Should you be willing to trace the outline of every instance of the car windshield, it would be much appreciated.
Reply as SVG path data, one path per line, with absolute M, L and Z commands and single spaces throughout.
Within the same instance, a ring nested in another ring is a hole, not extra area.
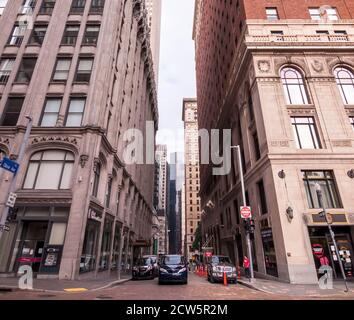
M 153 264 L 152 263 L 150 258 L 141 258 L 136 261 L 136 265 L 141 266 Z
M 162 263 L 168 265 L 175 265 L 184 264 L 185 262 L 184 257 L 182 256 L 166 256 L 162 258 Z
M 230 259 L 229 257 L 219 256 L 213 256 L 212 259 L 212 263 L 219 264 L 227 263 L 231 263 Z

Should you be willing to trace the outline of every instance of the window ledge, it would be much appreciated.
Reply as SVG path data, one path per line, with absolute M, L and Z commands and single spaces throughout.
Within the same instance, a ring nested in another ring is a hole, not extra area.
M 293 109 L 306 108 L 311 109 L 315 108 L 315 105 L 313 104 L 286 104 L 286 107 L 289 109 Z

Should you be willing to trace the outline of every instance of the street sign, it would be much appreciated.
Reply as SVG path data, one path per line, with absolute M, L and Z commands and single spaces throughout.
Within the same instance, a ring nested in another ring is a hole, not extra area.
M 240 207 L 240 213 L 242 218 L 245 219 L 250 219 L 252 217 L 251 208 L 252 207 Z
M 13 161 L 8 158 L 4 157 L 0 164 L 0 167 L 6 170 L 12 172 L 10 173 L 16 174 L 19 168 L 19 164 L 17 162 Z
M 6 207 L 7 206 L 11 208 L 12 208 L 16 205 L 15 204 L 17 198 L 17 194 L 11 192 L 9 195 L 8 199 L 6 203 Z

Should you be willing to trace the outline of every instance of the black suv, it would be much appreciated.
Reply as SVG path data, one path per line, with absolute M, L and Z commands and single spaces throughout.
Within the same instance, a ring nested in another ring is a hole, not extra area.
M 142 279 L 154 279 L 156 275 L 156 268 L 154 259 L 150 257 L 145 257 L 141 258 L 138 258 L 135 263 L 132 270 L 132 276 L 133 280 Z
M 219 281 L 223 281 L 224 276 L 224 272 L 226 272 L 228 282 L 238 283 L 237 282 L 237 272 L 236 268 L 232 263 L 229 257 L 227 256 L 216 256 L 216 255 L 211 257 L 208 261 L 207 266 L 207 274 L 208 280 L 212 283 Z

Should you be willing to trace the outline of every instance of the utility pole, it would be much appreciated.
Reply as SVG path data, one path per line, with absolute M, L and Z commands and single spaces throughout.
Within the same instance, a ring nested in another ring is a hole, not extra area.
M 241 150 L 239 145 L 237 146 L 231 146 L 231 149 L 236 149 L 237 153 L 238 162 L 241 187 L 243 202 L 243 206 L 247 208 L 245 189 L 244 181 L 243 170 L 241 155 Z M 250 234 L 249 230 L 246 230 L 246 236 L 248 252 L 248 257 L 250 261 L 250 281 L 255 278 L 254 277 L 253 263 L 252 250 L 250 236 Z
M 327 218 L 326 209 L 324 204 L 322 190 L 321 191 L 321 187 L 317 182 L 315 186 L 319 204 L 323 211 L 320 215 L 324 216 L 332 239 L 333 245 L 334 246 L 338 261 L 341 271 L 343 278 L 343 279 L 345 286 L 345 292 L 349 291 L 347 283 L 347 279 L 345 273 L 342 261 L 340 257 L 338 248 L 336 243 L 335 236 L 330 223 L 329 222 Z
M 29 116 L 25 116 L 28 120 L 28 122 L 25 133 L 20 149 L 18 156 L 17 160 L 16 158 L 17 163 L 21 165 L 25 152 L 29 138 L 31 131 L 33 122 L 31 117 Z M 2 237 L 4 231 L 4 227 L 6 223 L 8 216 L 10 208 L 9 206 L 5 206 L 3 212 L 1 216 L 0 225 L 0 242 Z M 17 175 L 17 171 L 14 175 L 9 188 L 8 192 L 8 196 L 10 196 L 10 194 L 15 192 L 16 188 Z

